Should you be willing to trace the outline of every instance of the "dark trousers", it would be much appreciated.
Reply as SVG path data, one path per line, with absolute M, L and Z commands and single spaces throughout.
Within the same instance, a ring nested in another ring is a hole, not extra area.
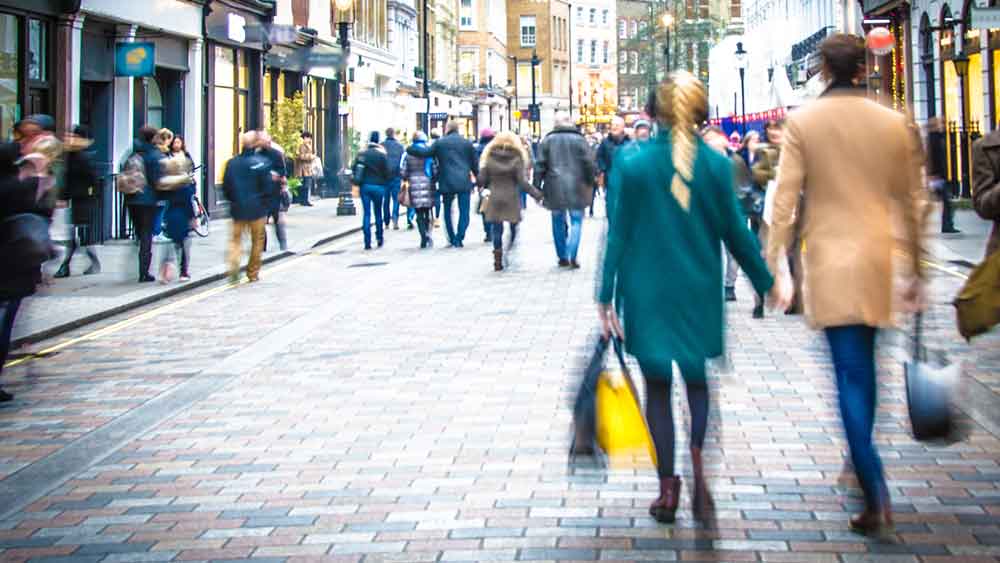
M 434 213 L 434 218 L 440 218 L 441 215 L 442 199 L 441 193 L 439 191 L 435 191 L 434 200 L 435 200 Z
M 12 330 L 17 312 L 21 302 L 21 298 L 17 297 L 4 300 L 0 300 L 0 313 L 3 317 L 0 320 L 0 373 L 2 373 L 3 367 L 7 360 L 9 354 L 12 335 Z
M 152 242 L 154 234 L 154 226 L 156 218 L 159 216 L 160 208 L 153 206 L 130 205 L 128 209 L 134 228 L 135 236 L 139 243 L 139 248 L 138 267 L 140 276 L 148 276 L 152 258 Z
M 948 189 L 940 189 L 939 194 L 942 204 L 941 226 L 942 231 L 950 231 L 954 229 L 954 211 L 950 194 Z
M 392 222 L 398 224 L 400 204 L 398 199 L 401 187 L 401 178 L 390 180 L 386 187 L 386 194 L 383 203 L 383 215 L 384 225 L 387 226 Z
M 416 219 L 418 229 L 421 239 L 421 246 L 422 248 L 426 246 L 430 239 L 431 225 L 431 217 L 432 209 L 428 207 L 428 208 L 415 209 Z
M 491 231 L 491 238 L 494 250 L 502 250 L 502 239 L 504 230 L 504 226 L 503 222 L 497 222 L 495 223 L 489 223 Z M 511 241 L 512 244 L 516 237 L 518 224 L 514 223 L 510 223 Z
M 838 400 L 852 462 L 869 508 L 880 509 L 888 502 L 888 495 L 881 461 L 872 439 L 877 403 L 875 354 L 876 328 L 862 325 L 830 327 L 825 330 L 834 366 L 838 391 Z
M 304 205 L 309 203 L 309 196 L 314 183 L 314 177 L 310 176 L 303 176 L 301 179 L 301 185 L 298 192 L 297 202 Z
M 657 454 L 658 471 L 659 477 L 671 477 L 675 475 L 675 432 L 672 408 L 671 391 L 672 373 L 654 373 L 640 363 L 641 369 L 646 382 L 647 397 L 646 416 Z M 709 405 L 709 395 L 705 375 L 704 361 L 699 364 L 685 365 L 680 366 L 684 380 L 691 419 L 690 447 L 695 448 L 703 448 L 707 429 Z
M 446 229 L 448 238 L 452 245 L 459 245 L 463 243 L 470 220 L 470 210 L 471 192 L 460 192 L 458 193 L 447 193 L 443 194 L 443 211 Z M 457 198 L 459 214 L 457 230 L 453 227 L 452 208 L 452 204 Z

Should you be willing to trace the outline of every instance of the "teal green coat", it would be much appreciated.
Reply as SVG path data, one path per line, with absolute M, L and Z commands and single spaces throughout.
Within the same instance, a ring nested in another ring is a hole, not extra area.
M 774 284 L 755 237 L 749 229 L 733 189 L 733 169 L 731 161 L 698 139 L 689 209 L 685 211 L 669 191 L 674 172 L 669 137 L 664 133 L 636 150 L 620 151 L 609 182 L 609 228 L 599 299 L 604 305 L 621 298 L 626 348 L 652 377 L 670 377 L 673 360 L 681 366 L 698 366 L 723 353 L 724 312 L 721 244 L 725 243 L 758 292 L 766 293 Z M 704 370 L 684 370 L 698 373 Z

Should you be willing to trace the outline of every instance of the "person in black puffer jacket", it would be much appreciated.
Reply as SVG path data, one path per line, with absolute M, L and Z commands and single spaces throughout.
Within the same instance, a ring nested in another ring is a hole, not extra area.
M 78 247 L 77 238 L 90 261 L 90 267 L 84 271 L 84 275 L 100 274 L 101 265 L 94 248 L 97 241 L 97 236 L 91 223 L 100 201 L 100 188 L 97 181 L 94 152 L 89 148 L 93 143 L 87 128 L 78 124 L 63 142 L 65 165 L 63 199 L 69 201 L 71 210 L 70 215 L 72 224 L 68 251 L 54 278 L 70 277 L 70 262 Z
M 21 148 L 16 144 L 0 144 L 0 224 L 4 224 L 16 215 L 29 213 L 38 215 L 50 222 L 52 211 L 51 207 L 39 200 L 40 184 L 48 180 L 46 172 L 39 175 L 29 174 L 24 178 L 15 164 Z M 23 299 L 33 294 L 37 286 L 41 281 L 41 271 L 40 264 L 25 265 L 10 255 L 0 255 L 0 374 L 8 356 L 15 317 Z M 0 402 L 10 401 L 13 396 L 0 388 Z M 44 170 L 49 166 L 43 162 L 37 169 Z M 0 248 L 6 248 L 6 241 L 0 239 Z
M 378 131 L 373 131 L 370 135 L 367 149 L 358 154 L 352 168 L 352 182 L 360 187 L 360 193 L 363 205 L 362 215 L 365 250 L 371 250 L 371 216 L 373 211 L 375 216 L 376 238 L 378 247 L 382 247 L 384 243 L 383 232 L 383 200 L 386 196 L 386 189 L 390 175 L 388 158 L 385 150 L 379 143 L 380 136 Z

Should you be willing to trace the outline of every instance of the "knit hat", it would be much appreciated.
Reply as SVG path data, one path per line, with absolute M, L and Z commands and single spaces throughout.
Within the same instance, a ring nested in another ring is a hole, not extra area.
M 372 144 L 379 144 L 380 142 L 380 133 L 377 131 L 372 131 L 369 137 L 369 143 Z

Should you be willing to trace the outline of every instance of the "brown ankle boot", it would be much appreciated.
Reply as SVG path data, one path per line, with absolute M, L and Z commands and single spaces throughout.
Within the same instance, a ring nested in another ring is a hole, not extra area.
M 693 469 L 693 473 L 694 483 L 693 488 L 692 511 L 695 519 L 700 521 L 710 519 L 714 513 L 714 501 L 707 486 L 707 482 L 704 475 L 704 468 L 701 448 L 692 447 L 690 450 Z
M 494 271 L 503 271 L 503 253 L 502 249 L 496 249 L 493 251 L 494 255 Z
M 663 523 L 674 523 L 680 497 L 681 479 L 675 475 L 671 477 L 660 477 L 660 495 L 658 499 L 652 503 L 649 509 L 650 515 L 657 521 Z

